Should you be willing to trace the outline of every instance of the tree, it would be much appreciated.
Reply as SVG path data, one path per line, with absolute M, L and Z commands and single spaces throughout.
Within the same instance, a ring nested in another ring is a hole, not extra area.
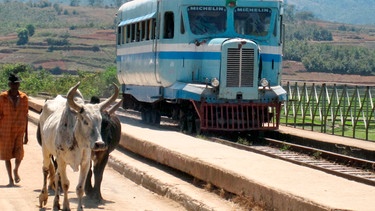
M 95 2 L 95 0 L 88 0 L 89 6 L 94 6 Z
M 26 28 L 28 32 L 28 34 L 31 38 L 33 36 L 35 32 L 35 28 L 32 24 L 28 24 L 26 27 Z
M 71 0 L 70 5 L 71 6 L 79 6 L 80 2 L 80 0 Z
M 124 3 L 120 0 L 113 0 L 114 2 L 115 7 L 119 7 Z
M 25 28 L 22 29 L 18 32 L 18 36 L 19 40 L 17 41 L 17 45 L 24 45 L 28 43 L 28 39 L 29 39 L 28 35 L 29 33 L 27 29 Z
M 314 18 L 314 14 L 312 12 L 308 11 L 301 11 L 303 12 L 296 13 L 296 16 L 295 14 L 296 19 L 303 20 L 313 20 Z
M 293 22 L 295 19 L 295 5 L 293 5 L 287 4 L 285 8 L 285 12 L 284 14 L 285 20 L 289 22 Z

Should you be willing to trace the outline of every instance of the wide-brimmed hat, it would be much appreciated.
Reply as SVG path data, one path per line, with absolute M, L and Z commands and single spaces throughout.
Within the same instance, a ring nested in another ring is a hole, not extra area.
M 9 82 L 16 83 L 17 83 L 21 82 L 21 78 L 15 74 L 13 73 L 12 73 L 9 75 L 9 79 L 8 77 Z

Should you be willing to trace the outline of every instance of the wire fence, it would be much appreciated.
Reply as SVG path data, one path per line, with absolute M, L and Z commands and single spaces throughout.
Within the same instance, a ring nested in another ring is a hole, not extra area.
M 364 86 L 341 84 L 321 84 L 297 82 L 288 82 L 284 87 L 288 94 L 288 99 L 284 104 L 281 116 L 281 124 L 298 128 L 348 137 L 367 140 L 371 141 L 375 141 L 375 113 L 374 100 L 371 94 L 375 91 L 375 86 Z

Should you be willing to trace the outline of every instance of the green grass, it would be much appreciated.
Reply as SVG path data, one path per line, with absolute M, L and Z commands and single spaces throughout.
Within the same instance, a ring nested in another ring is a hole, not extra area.
M 355 130 L 355 135 L 354 132 L 354 127 L 352 126 L 350 120 L 346 122 L 344 129 L 343 129 L 341 123 L 335 123 L 334 129 L 332 126 L 332 121 L 328 121 L 326 126 L 324 126 L 323 122 L 318 120 L 317 116 L 313 126 L 312 122 L 310 118 L 306 118 L 303 123 L 302 115 L 297 116 L 296 120 L 294 122 L 294 117 L 290 116 L 288 118 L 288 123 L 286 120 L 286 116 L 282 113 L 280 121 L 282 125 L 286 125 L 307 130 L 311 130 L 317 132 L 324 132 L 328 134 L 332 134 L 340 136 L 361 139 L 366 140 L 366 130 L 363 121 L 358 121 Z M 369 129 L 367 134 L 369 141 L 375 141 L 375 123 L 373 120 L 370 124 Z

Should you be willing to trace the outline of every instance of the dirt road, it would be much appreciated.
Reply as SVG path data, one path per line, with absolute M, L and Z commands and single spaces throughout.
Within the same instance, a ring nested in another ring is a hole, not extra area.
M 20 168 L 19 173 L 22 181 L 15 187 L 7 187 L 8 181 L 4 161 L 0 161 L 0 204 L 1 210 L 7 211 L 48 210 L 52 210 L 53 199 L 53 195 L 49 196 L 47 205 L 41 209 L 39 207 L 39 201 L 38 197 L 43 184 L 42 173 L 42 160 L 41 149 L 36 140 L 36 127 L 33 123 L 29 123 L 29 142 L 25 147 L 25 156 Z M 105 200 L 105 204 L 98 205 L 96 202 L 92 201 L 85 197 L 83 202 L 85 210 L 148 210 L 152 211 L 161 210 L 165 211 L 172 210 L 187 210 L 177 203 L 169 199 L 160 196 L 130 181 L 108 166 L 104 173 L 104 177 L 102 185 L 102 194 Z M 69 195 L 70 206 L 72 210 L 77 210 L 77 197 L 75 193 L 75 189 L 78 179 L 78 173 L 73 171 L 69 166 L 67 170 L 70 182 Z M 12 161 L 12 167 L 14 167 L 14 158 Z M 62 203 L 62 197 L 60 197 L 60 206 Z

